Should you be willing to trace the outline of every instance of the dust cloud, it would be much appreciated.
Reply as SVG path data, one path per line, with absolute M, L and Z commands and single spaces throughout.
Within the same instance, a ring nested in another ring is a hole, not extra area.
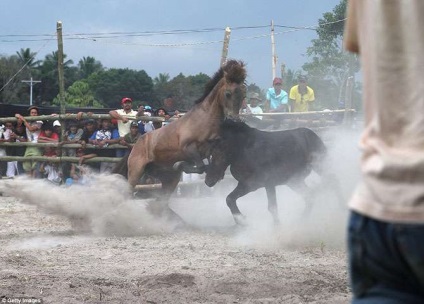
M 236 246 L 242 246 L 272 250 L 280 248 L 320 248 L 324 250 L 328 248 L 345 249 L 346 224 L 348 215 L 347 203 L 359 179 L 359 152 L 358 148 L 359 132 L 350 130 L 333 130 L 320 134 L 326 143 L 328 151 L 328 159 L 324 160 L 327 173 L 333 173 L 340 185 L 343 198 L 340 202 L 332 188 L 326 188 L 322 186 L 323 179 L 313 172 L 306 180 L 307 185 L 312 189 L 313 197 L 313 205 L 311 213 L 307 216 L 303 215 L 305 204 L 302 197 L 285 186 L 277 186 L 277 199 L 281 224 L 273 225 L 272 217 L 268 211 L 266 193 L 264 189 L 260 189 L 241 198 L 237 202 L 241 211 L 246 217 L 249 224 L 245 227 L 235 227 L 232 236 L 232 243 Z M 225 179 L 215 186 L 214 190 L 215 196 L 204 200 L 207 202 L 191 202 L 191 207 L 182 209 L 178 211 L 187 221 L 202 227 L 221 227 L 235 225 L 230 212 L 225 202 L 225 197 L 236 187 L 236 181 L 229 179 Z
M 249 223 L 247 227 L 237 227 L 225 202 L 225 198 L 235 187 L 236 181 L 231 177 L 220 182 L 212 190 L 200 182 L 197 186 L 185 189 L 181 187 L 171 198 L 170 206 L 190 227 L 204 232 L 223 233 L 230 236 L 230 244 L 239 247 L 268 249 L 273 250 L 281 248 L 330 248 L 345 249 L 345 240 L 346 222 L 348 213 L 347 202 L 359 178 L 359 152 L 357 147 L 359 131 L 333 130 L 321 134 L 326 142 L 330 157 L 326 162 L 326 168 L 335 175 L 341 186 L 344 198 L 343 202 L 339 201 L 332 190 L 323 188 L 321 178 L 314 173 L 305 180 L 313 191 L 313 207 L 309 216 L 302 215 L 305 207 L 303 198 L 285 186 L 277 186 L 277 199 L 281 224 L 275 226 L 268 211 L 265 189 L 260 189 L 239 199 L 237 204 Z M 173 233 L 175 226 L 163 219 L 157 218 L 148 212 L 147 205 L 152 199 L 134 199 L 126 180 L 116 175 L 93 175 L 90 184 L 82 186 L 76 185 L 59 187 L 45 181 L 20 178 L 0 182 L 0 192 L 20 199 L 22 203 L 36 206 L 41 212 L 67 217 L 76 231 L 88 231 L 96 235 L 130 236 Z
M 36 206 L 43 213 L 67 217 L 71 221 L 73 229 L 80 232 L 91 232 L 97 235 L 111 235 L 122 236 L 154 234 L 170 231 L 172 227 L 165 222 L 154 218 L 146 211 L 147 201 L 134 200 L 127 181 L 116 175 L 100 175 L 92 174 L 88 185 L 57 186 L 45 180 L 22 178 L 17 178 L 0 183 L 0 192 L 20 199 L 22 203 Z

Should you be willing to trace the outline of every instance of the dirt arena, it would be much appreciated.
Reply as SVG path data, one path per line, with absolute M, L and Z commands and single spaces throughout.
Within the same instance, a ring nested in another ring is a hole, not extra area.
M 131 198 L 125 181 L 112 176 L 96 177 L 89 186 L 55 187 L 45 182 L 20 179 L 1 181 L 0 216 L 0 299 L 23 297 L 41 299 L 47 303 L 349 303 L 350 295 L 347 279 L 345 236 L 347 209 L 336 202 L 330 192 L 318 191 L 311 217 L 302 218 L 303 200 L 283 185 L 277 189 L 281 225 L 275 227 L 268 212 L 265 191 L 261 190 L 239 199 L 240 210 L 248 217 L 249 225 L 243 228 L 235 227 L 231 214 L 225 203 L 225 197 L 234 183 L 230 181 L 221 182 L 211 191 L 205 186 L 174 196 L 170 205 L 190 227 L 184 230 L 176 230 L 169 223 L 151 217 L 145 208 L 147 200 Z M 335 163 L 347 197 L 352 190 L 357 178 L 357 154 L 345 156 Z M 340 142 L 337 147 L 342 150 L 355 148 L 355 143 Z M 308 182 L 313 187 L 318 188 L 318 179 L 312 176 Z

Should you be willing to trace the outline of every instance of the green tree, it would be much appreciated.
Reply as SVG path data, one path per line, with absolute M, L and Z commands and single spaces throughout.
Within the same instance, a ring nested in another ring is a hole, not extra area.
M 16 52 L 17 55 L 20 63 L 23 67 L 25 64 L 25 70 L 29 72 L 29 76 L 33 76 L 34 72 L 36 73 L 37 71 L 36 69 L 38 68 L 41 62 L 40 60 L 36 60 L 35 57 L 37 53 L 33 52 L 31 52 L 30 48 L 26 48 L 26 49 L 21 48 L 19 52 Z
M 131 97 L 135 101 L 152 100 L 153 94 L 153 79 L 143 70 L 139 71 L 127 69 L 110 69 L 91 74 L 88 78 L 87 82 L 94 95 L 96 100 L 106 107 L 115 108 L 120 107 L 120 101 L 124 96 Z
M 95 100 L 94 95 L 91 90 L 87 82 L 83 80 L 74 82 L 66 91 L 65 94 L 65 102 L 67 107 L 103 107 L 100 103 Z M 53 101 L 53 104 L 60 105 L 60 100 L 58 95 Z
M 58 70 L 58 53 L 59 52 L 55 51 L 50 54 L 46 55 L 45 58 L 40 67 L 41 77 L 41 85 L 39 86 L 41 89 L 40 95 L 42 100 L 48 103 L 52 102 L 54 98 L 58 95 L 59 91 Z M 67 55 L 63 53 L 63 64 L 65 85 L 65 89 L 70 86 L 73 82 L 77 80 L 77 67 L 72 67 L 73 61 L 71 60 L 66 60 Z
M 307 49 L 307 54 L 311 61 L 303 65 L 303 69 L 307 72 L 309 80 L 309 85 L 315 90 L 318 108 L 337 108 L 344 97 L 344 91 L 348 77 L 354 75 L 359 69 L 359 64 L 356 57 L 344 51 L 342 46 L 345 15 L 347 0 L 343 0 L 335 7 L 332 12 L 327 12 L 323 14 L 323 18 L 319 20 L 319 25 L 317 29 L 318 38 L 312 41 L 312 46 Z
M 186 77 L 181 73 L 175 77 L 171 81 L 170 79 L 168 89 L 166 95 L 172 94 L 174 96 L 175 102 L 176 107 L 181 110 L 186 111 L 192 108 L 196 100 L 202 96 L 206 83 L 210 80 L 209 76 L 203 73 L 200 73 L 196 75 Z
M 21 82 L 23 79 L 19 73 L 16 77 L 15 74 L 22 67 L 19 61 L 19 59 L 16 55 L 7 57 L 5 56 L 0 56 L 0 103 L 8 104 L 13 103 L 27 102 L 29 99 L 29 91 L 26 85 Z
M 89 57 L 84 57 L 80 60 L 78 64 L 79 72 L 79 76 L 81 79 L 85 79 L 89 77 L 92 74 L 104 70 L 103 66 L 100 61 L 98 61 L 93 57 L 87 56 Z

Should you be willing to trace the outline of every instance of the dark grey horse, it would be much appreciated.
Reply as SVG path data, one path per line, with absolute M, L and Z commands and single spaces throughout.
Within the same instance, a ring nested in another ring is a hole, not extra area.
M 262 131 L 252 128 L 242 122 L 228 121 L 221 124 L 221 133 L 211 152 L 210 163 L 206 171 L 205 183 L 210 187 L 214 186 L 219 180 L 223 179 L 226 170 L 229 165 L 231 173 L 238 183 L 235 189 L 227 196 L 226 201 L 237 224 L 244 224 L 244 218 L 236 204 L 237 199 L 262 187 L 266 189 L 268 200 L 268 209 L 271 213 L 275 223 L 279 222 L 277 206 L 276 191 L 276 185 L 286 185 L 302 196 L 306 204 L 305 214 L 311 210 L 311 192 L 304 180 L 313 170 L 325 180 L 330 181 L 340 201 L 344 201 L 336 179 L 324 175 L 323 165 L 326 154 L 326 148 L 323 142 L 317 134 L 308 128 L 301 128 L 290 130 L 270 132 Z

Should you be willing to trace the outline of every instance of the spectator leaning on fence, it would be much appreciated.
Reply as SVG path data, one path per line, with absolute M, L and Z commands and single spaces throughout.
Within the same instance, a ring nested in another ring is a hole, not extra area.
M 132 109 L 132 99 L 128 97 L 123 97 L 121 103 L 122 109 L 114 110 L 110 111 L 109 113 L 111 117 L 117 120 L 117 125 L 120 138 L 123 137 L 130 132 L 130 122 L 136 119 L 138 112 Z M 127 149 L 118 149 L 116 152 L 116 157 L 122 157 L 125 153 Z
M 313 89 L 307 86 L 307 80 L 306 76 L 298 76 L 298 85 L 293 86 L 290 90 L 290 95 L 289 95 L 291 107 L 291 112 L 306 112 L 310 110 L 309 107 L 315 100 L 314 92 Z
M 283 83 L 283 82 L 282 78 L 276 77 L 273 81 L 273 87 L 269 88 L 267 91 L 266 95 L 265 112 L 287 112 L 289 111 L 288 104 L 288 94 L 282 89 Z
M 23 124 L 26 128 L 27 137 L 29 142 L 36 143 L 38 142 L 38 138 L 41 132 L 41 128 L 43 123 L 42 121 L 32 121 L 28 122 L 21 114 L 15 114 L 15 116 L 18 120 L 18 126 Z M 36 173 L 37 161 L 26 161 L 23 163 L 23 167 L 30 177 L 36 177 Z M 32 146 L 28 146 L 25 151 L 24 157 L 41 156 L 42 152 L 38 147 Z M 28 110 L 29 116 L 39 116 L 39 108 L 35 106 L 31 106 Z

